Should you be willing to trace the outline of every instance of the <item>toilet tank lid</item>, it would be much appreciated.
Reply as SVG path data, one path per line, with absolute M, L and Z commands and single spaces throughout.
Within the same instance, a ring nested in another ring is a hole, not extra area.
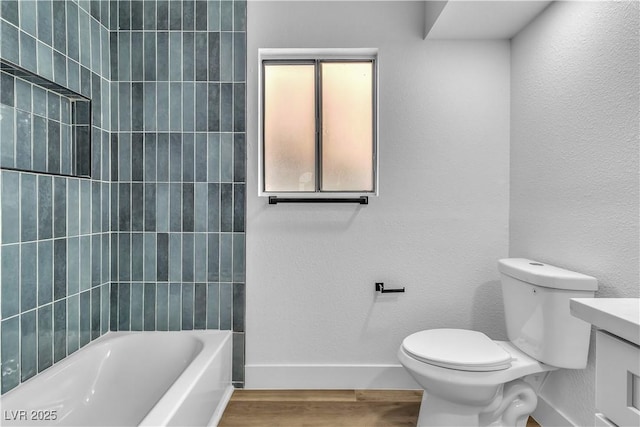
M 531 284 L 549 288 L 567 290 L 592 291 L 596 291 L 598 287 L 596 278 L 543 263 L 523 258 L 507 258 L 498 261 L 498 268 L 501 273 Z

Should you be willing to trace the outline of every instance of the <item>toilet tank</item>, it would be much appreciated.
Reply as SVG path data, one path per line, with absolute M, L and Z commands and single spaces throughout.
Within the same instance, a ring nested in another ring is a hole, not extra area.
M 501 277 L 506 326 L 509 340 L 520 349 L 540 362 L 560 368 L 582 369 L 586 366 L 591 325 L 570 315 L 569 298 L 592 298 L 597 288 L 597 280 L 592 277 L 531 260 L 519 258 L 501 259 L 498 264 Z

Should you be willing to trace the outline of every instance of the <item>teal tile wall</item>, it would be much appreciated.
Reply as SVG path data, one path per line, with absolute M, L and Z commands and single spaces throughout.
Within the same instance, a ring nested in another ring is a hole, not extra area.
M 110 330 L 153 330 L 224 329 L 233 331 L 233 380 L 236 387 L 244 384 L 245 242 L 245 112 L 246 2 L 202 0 L 98 1 L 0 0 L 0 56 L 92 98 L 91 180 L 0 170 L 0 315 L 0 354 L 3 394 Z M 34 89 L 31 98 L 33 115 L 46 106 Z M 16 132 L 15 120 L 0 123 L 0 136 Z M 32 162 L 41 161 L 39 152 L 34 148 Z M 0 96 L 10 96 L 0 83 Z
M 234 331 L 234 381 L 238 386 L 244 383 L 245 179 L 245 109 L 246 5 L 245 1 L 111 1 L 110 46 L 112 86 L 111 122 L 112 126 L 111 201 L 112 247 L 111 330 L 158 330 L 225 329 Z
M 110 109 L 109 26 L 91 8 L 92 2 L 37 0 L 1 0 L 0 5 L 0 57 L 92 99 L 92 144 L 91 179 L 85 179 L 2 169 L 0 173 L 0 334 L 1 392 L 5 393 L 108 331 L 109 321 L 102 313 L 109 313 L 110 173 Z M 54 136 L 69 131 L 71 108 L 56 94 L 2 72 L 0 79 L 0 162 L 2 166 L 67 173 L 71 170 L 70 156 L 64 143 L 52 144 Z M 44 169 L 46 163 L 55 169 Z

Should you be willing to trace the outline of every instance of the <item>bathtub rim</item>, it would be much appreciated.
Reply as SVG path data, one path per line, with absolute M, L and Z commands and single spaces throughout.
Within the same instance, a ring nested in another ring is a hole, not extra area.
M 228 354 L 229 369 L 232 364 L 231 346 L 233 334 L 228 330 L 199 330 L 167 331 L 109 331 L 70 354 L 62 360 L 25 381 L 0 396 L 0 407 L 4 406 L 5 399 L 16 394 L 24 393 L 24 387 L 32 388 L 38 377 L 42 381 L 48 376 L 56 374 L 59 369 L 66 369 L 77 360 L 83 356 L 84 351 L 97 351 L 114 339 L 138 335 L 155 335 L 176 334 L 189 335 L 201 341 L 201 347 L 187 366 L 163 394 L 148 410 L 138 425 L 143 425 L 149 415 L 154 412 L 171 391 L 177 388 L 177 384 L 186 383 L 185 374 L 190 370 L 190 380 L 195 370 L 199 375 L 210 365 L 212 360 L 223 351 L 224 346 L 229 345 Z M 231 372 L 229 371 L 223 393 L 219 401 L 215 402 L 216 406 L 208 425 L 217 425 L 222 416 L 234 389 L 231 379 Z M 195 386 L 195 382 L 190 384 L 182 391 L 180 400 L 171 406 L 171 410 L 168 416 L 167 421 L 175 414 L 191 389 Z M 216 337 L 215 344 L 207 341 L 206 336 Z M 207 362 L 203 367 L 204 361 L 205 357 Z M 198 366 L 193 366 L 196 361 Z
M 5 396 L 9 396 L 14 394 L 32 382 L 37 378 L 43 377 L 52 372 L 58 367 L 60 369 L 65 367 L 77 358 L 85 350 L 91 350 L 113 339 L 124 336 L 143 334 L 158 334 L 156 335 L 171 333 L 195 334 L 208 333 L 223 335 L 231 332 L 227 330 L 205 329 L 195 329 L 197 330 L 165 331 L 154 330 L 152 331 L 108 331 L 67 355 L 62 359 L 48 367 L 42 371 L 37 373 L 25 381 L 21 382 L 15 387 L 0 395 L 0 403 Z M 203 348 L 196 355 L 194 359 L 198 357 Z
M 137 426 L 148 427 L 168 424 L 196 384 L 197 380 L 211 364 L 214 359 L 222 352 L 225 345 L 231 345 L 232 335 L 231 331 L 221 330 L 192 330 L 188 331 L 176 331 L 174 332 L 190 333 L 196 335 L 201 334 L 223 336 L 222 340 L 215 346 L 206 344 L 176 380 L 149 411 Z M 230 396 L 229 389 L 233 390 L 231 383 L 231 378 L 229 374 L 229 381 L 223 393 L 223 397 L 217 405 L 208 425 L 217 425 L 218 419 L 215 424 L 211 424 L 219 409 L 220 411 L 220 419 L 228 401 L 223 402 L 226 395 Z M 231 366 L 231 360 L 229 360 L 229 366 Z M 229 356 L 231 359 L 231 352 Z

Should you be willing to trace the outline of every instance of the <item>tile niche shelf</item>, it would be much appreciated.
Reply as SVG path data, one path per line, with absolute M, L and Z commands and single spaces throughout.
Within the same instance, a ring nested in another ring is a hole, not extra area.
M 0 98 L 0 168 L 4 169 L 75 177 L 90 178 L 91 166 L 91 100 L 77 93 L 0 58 L 0 84 L 2 96 Z

